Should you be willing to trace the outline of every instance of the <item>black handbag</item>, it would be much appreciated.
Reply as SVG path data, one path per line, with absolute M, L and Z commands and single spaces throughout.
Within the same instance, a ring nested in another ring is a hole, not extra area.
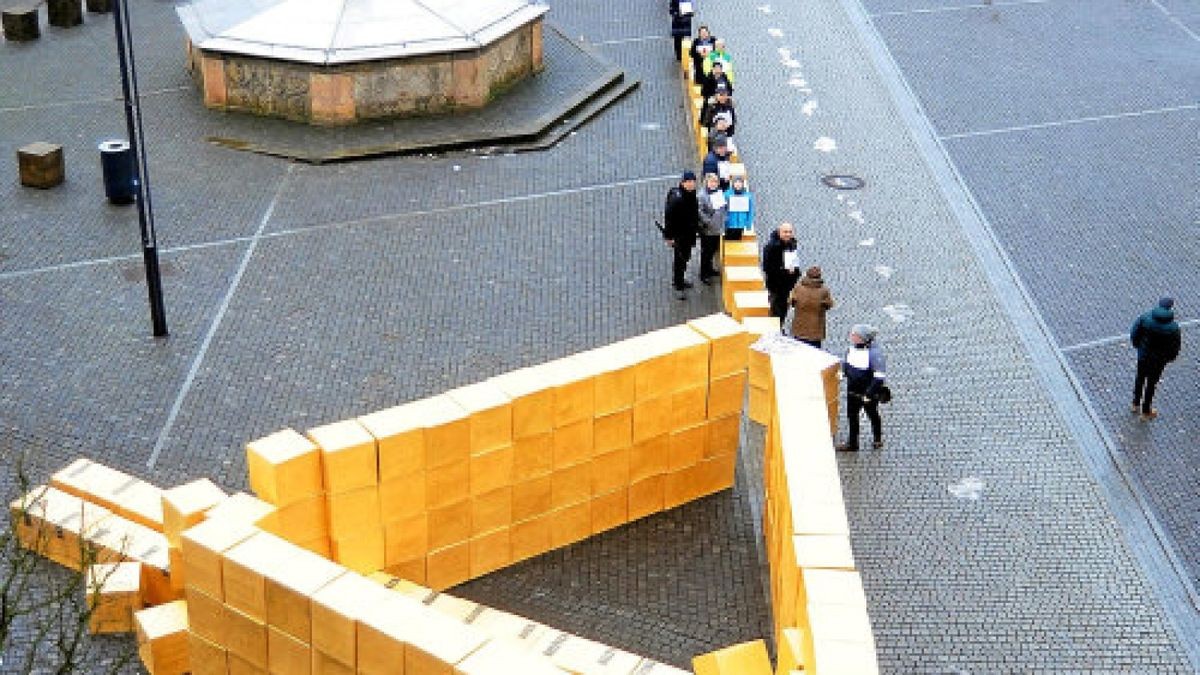
M 886 404 L 892 402 L 892 392 L 887 385 L 881 385 L 877 391 L 877 398 L 880 403 Z

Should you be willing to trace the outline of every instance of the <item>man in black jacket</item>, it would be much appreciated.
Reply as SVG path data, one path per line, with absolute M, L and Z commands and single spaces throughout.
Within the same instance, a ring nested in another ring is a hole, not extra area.
M 683 173 L 680 183 L 668 192 L 665 206 L 663 235 L 667 245 L 673 249 L 673 286 L 683 300 L 685 290 L 694 285 L 683 278 L 699 232 L 699 210 L 696 192 L 696 174 L 690 170 Z
M 1181 329 L 1175 320 L 1173 298 L 1163 297 L 1154 309 L 1141 315 L 1133 324 L 1130 334 L 1131 345 L 1137 349 L 1138 357 L 1134 392 L 1131 412 L 1140 414 L 1142 421 L 1154 420 L 1159 414 L 1152 406 L 1156 387 L 1166 365 L 1177 358 L 1181 347 Z
M 671 32 L 673 38 L 675 55 L 677 60 L 682 60 L 683 55 L 682 48 L 682 41 L 691 35 L 693 12 L 691 0 L 669 0 L 669 13 L 672 19 Z
M 771 308 L 771 315 L 777 317 L 782 325 L 786 316 L 789 296 L 800 275 L 797 246 L 793 224 L 784 222 L 771 235 L 763 250 L 762 265 Z

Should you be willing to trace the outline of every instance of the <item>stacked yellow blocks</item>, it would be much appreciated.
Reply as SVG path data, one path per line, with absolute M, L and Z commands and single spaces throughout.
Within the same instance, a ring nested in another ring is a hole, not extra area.
M 875 648 L 861 580 L 857 572 L 849 540 L 849 530 L 832 443 L 826 388 L 832 366 L 823 366 L 819 350 L 800 351 L 772 356 L 773 393 L 764 458 L 764 526 L 771 577 L 772 604 L 780 673 L 803 667 L 805 673 L 850 673 L 866 675 L 877 672 Z
M 439 590 L 732 485 L 746 382 L 748 336 L 740 324 L 723 314 L 717 314 L 381 411 L 309 430 L 306 437 L 288 429 L 247 444 L 250 485 L 258 496 L 275 507 L 273 523 L 261 527 L 363 573 L 383 570 Z
M 786 353 L 803 362 L 803 367 L 820 372 L 830 433 L 836 433 L 838 421 L 840 361 L 829 353 L 781 335 L 777 319 L 770 317 L 753 317 L 742 320 L 748 332 L 757 339 L 751 344 L 748 372 L 749 379 L 748 416 L 752 421 L 765 425 L 770 422 L 771 405 L 775 398 L 772 353 Z

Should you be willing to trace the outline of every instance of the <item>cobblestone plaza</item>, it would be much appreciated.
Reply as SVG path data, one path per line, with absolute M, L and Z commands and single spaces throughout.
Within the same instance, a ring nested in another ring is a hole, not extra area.
M 1200 124 L 1200 11 L 1189 1 L 1058 0 L 977 4 L 909 0 L 714 0 L 700 5 L 700 19 L 728 41 L 737 63 L 738 148 L 745 154 L 763 228 L 794 221 L 805 259 L 822 266 L 836 298 L 827 346 L 840 351 L 850 325 L 866 320 L 880 327 L 898 400 L 884 411 L 888 450 L 840 458 L 852 534 L 884 672 L 1198 672 L 1200 507 L 1194 329 L 1198 265 L 1196 140 Z M 75 29 L 44 28 L 40 41 L 0 45 L 0 325 L 0 448 L 29 454 L 38 478 L 84 454 L 164 486 L 206 475 L 228 489 L 245 489 L 244 442 L 288 426 L 304 430 L 717 311 L 720 291 L 700 286 L 682 303 L 669 290 L 669 258 L 654 228 L 665 190 L 696 163 L 663 3 L 554 1 L 546 20 L 626 70 L 642 86 L 547 151 L 512 154 L 500 149 L 313 165 L 219 147 L 206 139 L 244 121 L 205 109 L 184 68 L 183 35 L 170 2 L 132 3 L 171 338 L 151 339 L 135 213 L 104 202 L 96 144 L 125 134 L 110 14 L 91 14 Z M 497 572 L 456 589 L 466 596 L 682 667 L 697 653 L 770 634 L 761 555 L 760 429 L 747 424 L 737 488 Z M 1184 325 L 1184 356 L 1168 369 L 1157 403 L 1164 416 L 1148 426 L 1127 417 L 1133 362 L 1122 336 L 1133 318 L 1165 293 L 1175 295 Z M 14 149 L 39 139 L 64 145 L 67 181 L 51 191 L 21 188 Z M 862 191 L 834 192 L 818 180 L 831 172 L 864 177 Z

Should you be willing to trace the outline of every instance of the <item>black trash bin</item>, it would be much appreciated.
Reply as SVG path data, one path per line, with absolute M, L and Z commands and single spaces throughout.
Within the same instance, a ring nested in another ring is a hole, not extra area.
M 108 140 L 99 144 L 105 192 L 106 196 L 110 203 L 123 205 L 133 203 L 135 198 L 135 173 L 134 158 L 128 142 L 121 140 Z

